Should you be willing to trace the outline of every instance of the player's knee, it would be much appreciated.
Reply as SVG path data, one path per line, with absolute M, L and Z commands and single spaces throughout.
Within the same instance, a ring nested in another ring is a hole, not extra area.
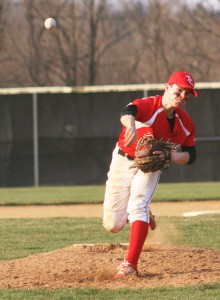
M 119 226 L 115 224 L 111 223 L 107 223 L 103 222 L 103 226 L 108 232 L 115 233 L 119 232 L 123 227 L 124 226 Z

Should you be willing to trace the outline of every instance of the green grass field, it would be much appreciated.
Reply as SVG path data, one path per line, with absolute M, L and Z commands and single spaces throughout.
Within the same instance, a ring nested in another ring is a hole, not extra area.
M 62 248 L 78 243 L 109 243 L 128 242 L 129 230 L 128 226 L 121 232 L 115 235 L 109 234 L 103 229 L 101 219 L 97 218 L 49 218 L 47 219 L 0 219 L 0 260 L 3 261 L 25 257 L 32 254 L 46 252 Z M 137 289 L 103 290 L 89 288 L 85 289 L 62 289 L 53 291 L 47 290 L 37 290 L 33 291 L 23 290 L 0 290 L 0 299 L 15 300 L 20 299 L 24 300 L 37 299 L 53 300 L 70 299 L 114 299 L 118 300 L 127 299 L 131 299 L 140 300 L 144 299 L 161 300 L 165 299 L 170 300 L 175 299 L 194 300 L 220 299 L 220 282 L 215 284 L 210 284 L 180 287 L 172 287 L 149 289 Z M 158 217 L 157 222 L 159 227 L 164 229 L 166 233 L 166 243 L 170 245 L 184 245 L 201 248 L 210 248 L 220 250 L 220 215 L 208 215 L 191 218 L 175 217 Z M 80 187 L 59 187 L 0 189 L 0 204 L 5 205 L 52 204 L 101 203 L 103 198 L 104 186 L 98 186 Z M 220 182 L 214 183 L 178 184 L 159 185 L 155 201 L 167 201 L 196 200 L 198 201 L 220 199 Z M 169 224 L 169 230 L 165 230 Z M 180 194 L 184 196 L 181 200 Z
M 134 300 L 132 299 L 139 300 L 220 300 L 219 292 L 220 288 L 220 284 L 214 284 L 212 285 L 201 285 L 177 288 L 166 287 L 155 289 L 138 289 L 134 290 L 130 289 L 112 290 L 86 289 L 67 289 L 51 291 L 46 290 L 32 291 L 4 291 L 0 290 L 0 296 L 1 300 L 68 300 L 82 300 L 86 299 L 91 300 Z
M 41 187 L 33 188 L 35 187 L 19 188 L 0 188 L 0 205 L 31 205 L 74 204 L 87 204 L 102 203 L 103 199 L 105 186 L 101 185 L 99 186 L 83 186 L 51 187 Z M 220 182 L 202 182 L 200 183 L 189 183 L 167 184 L 159 184 L 153 201 L 178 201 L 189 200 L 193 201 L 212 200 L 220 200 Z

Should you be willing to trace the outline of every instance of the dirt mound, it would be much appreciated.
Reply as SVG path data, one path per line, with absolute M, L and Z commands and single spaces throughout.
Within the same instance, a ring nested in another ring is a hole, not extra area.
M 115 289 L 120 288 L 149 288 L 163 286 L 175 286 L 188 285 L 202 283 L 209 283 L 220 282 L 220 251 L 208 249 L 199 249 L 187 247 L 172 247 L 146 244 L 142 253 L 139 265 L 140 277 L 134 276 L 124 279 L 116 280 L 113 278 L 117 267 L 126 255 L 127 251 L 127 244 L 101 244 L 93 245 L 88 244 L 84 245 L 74 245 L 70 247 L 46 253 L 28 256 L 26 258 L 3 262 L 0 262 L 0 289 L 37 289 L 41 288 L 52 289 L 69 288 L 90 287 Z

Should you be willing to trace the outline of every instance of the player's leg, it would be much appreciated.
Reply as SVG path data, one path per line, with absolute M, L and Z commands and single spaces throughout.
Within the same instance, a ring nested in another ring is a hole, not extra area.
M 160 171 L 151 173 L 143 173 L 140 169 L 135 175 L 131 183 L 129 203 L 128 204 L 129 221 L 132 223 L 137 220 L 140 220 L 145 222 L 150 223 L 150 209 L 151 201 L 158 185 L 161 173 Z
M 127 256 L 124 263 L 122 263 L 115 278 L 119 278 L 131 274 L 137 274 L 137 269 L 138 261 L 144 245 L 148 232 L 150 220 L 150 203 L 158 183 L 160 175 L 160 172 L 157 172 L 146 174 L 140 171 L 135 175 L 131 185 L 131 193 L 128 206 L 129 220 L 131 224 L 130 235 L 129 248 Z
M 107 231 L 114 233 L 118 232 L 124 227 L 127 222 L 128 219 L 127 206 L 128 201 L 130 192 L 129 188 L 109 185 L 107 183 L 106 187 L 104 203 L 103 208 L 103 225 Z
M 108 174 L 108 178 L 106 184 L 105 194 L 103 206 L 103 225 L 108 231 L 113 232 L 117 232 L 121 230 L 127 222 L 128 215 L 127 210 L 128 201 L 130 196 L 130 185 L 134 174 L 134 170 L 129 168 L 131 162 L 127 158 L 122 156 L 118 154 L 118 149 L 117 145 L 113 153 L 112 160 Z

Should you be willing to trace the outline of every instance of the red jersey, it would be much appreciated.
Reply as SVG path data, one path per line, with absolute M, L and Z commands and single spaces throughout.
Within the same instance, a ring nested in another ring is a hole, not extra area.
M 137 142 L 144 134 L 149 133 L 153 134 L 155 138 L 159 139 L 162 138 L 166 141 L 169 140 L 173 142 L 182 146 L 195 146 L 195 127 L 194 123 L 188 113 L 184 110 L 180 108 L 175 108 L 175 121 L 173 130 L 171 133 L 171 129 L 162 105 L 162 96 L 152 96 L 154 97 L 149 97 L 135 100 L 131 103 L 137 106 L 137 112 L 135 118 L 135 123 L 138 135 L 138 139 L 135 143 L 128 147 L 124 147 L 124 136 L 126 128 L 123 125 L 122 131 L 119 137 L 118 142 L 119 147 L 126 153 L 131 156 L 135 157 L 135 151 Z

